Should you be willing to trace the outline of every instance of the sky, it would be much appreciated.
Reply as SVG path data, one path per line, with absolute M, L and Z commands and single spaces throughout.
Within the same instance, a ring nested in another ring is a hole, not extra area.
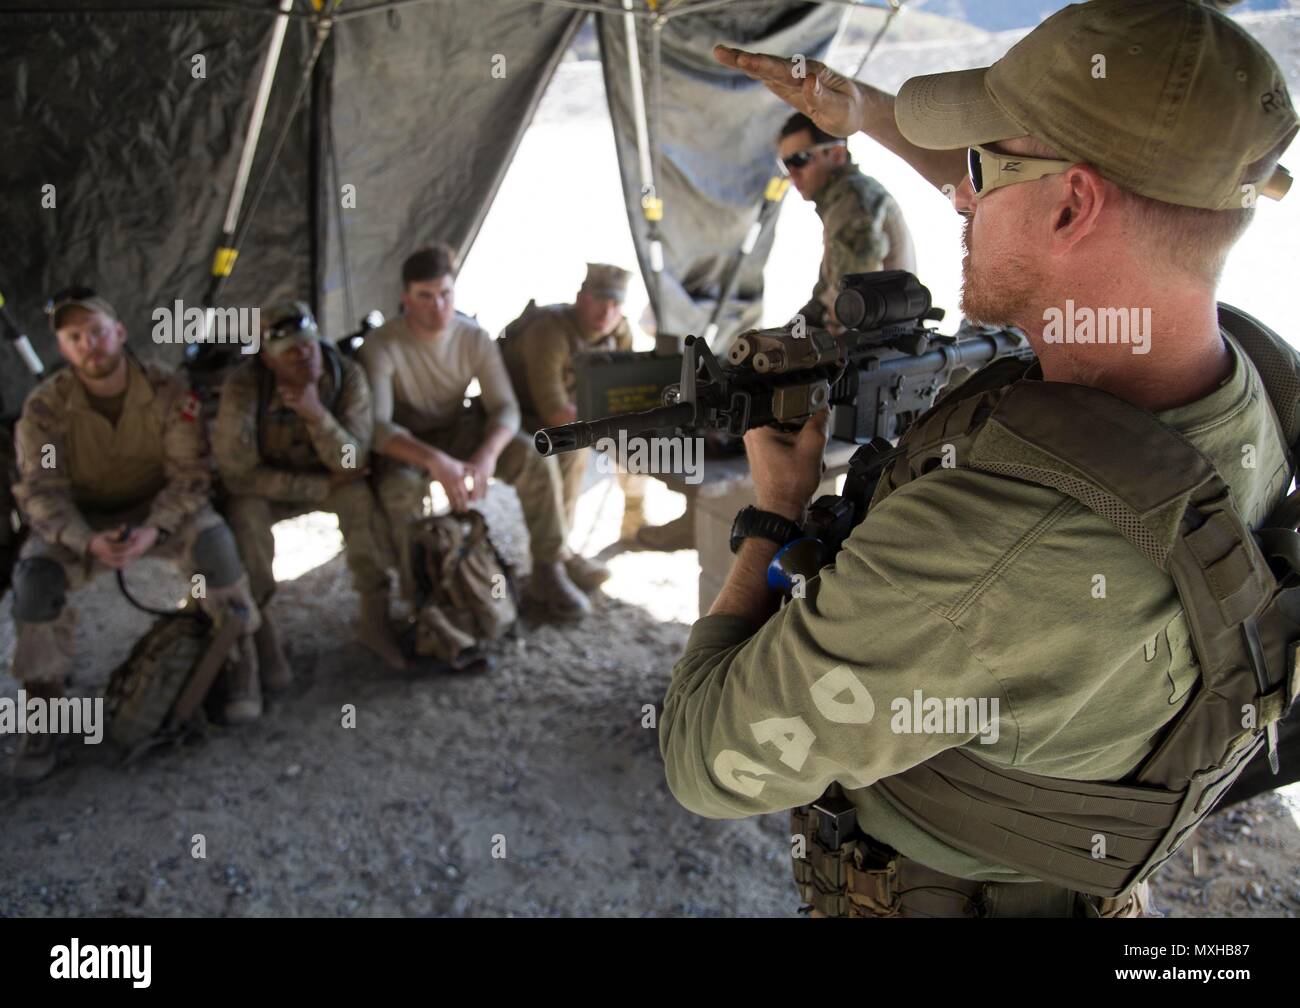
M 1045 17 L 1065 5 L 1051 0 L 908 0 L 907 6 L 933 14 L 963 20 L 987 31 L 1003 31 L 1035 25 Z M 1286 9 L 1290 5 L 1287 0 L 1245 0 L 1234 7 L 1234 12 Z

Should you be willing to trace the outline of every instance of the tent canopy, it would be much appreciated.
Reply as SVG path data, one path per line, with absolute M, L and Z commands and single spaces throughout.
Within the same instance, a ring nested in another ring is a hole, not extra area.
M 660 331 L 680 335 L 705 331 L 738 248 L 755 218 L 771 168 L 772 139 L 788 109 L 761 86 L 713 62 L 709 51 L 716 42 L 824 57 L 850 11 L 871 11 L 853 21 L 874 30 L 886 21 L 889 0 L 630 0 L 638 61 L 630 61 L 623 0 L 219 0 L 45 0 L 0 0 L 0 133 L 7 156 L 0 161 L 6 240 L 0 247 L 0 294 L 45 361 L 56 357 L 41 309 L 49 293 L 71 283 L 92 284 L 118 305 L 138 352 L 174 360 L 181 348 L 152 341 L 152 311 L 177 301 L 199 307 L 212 295 L 215 251 L 234 244 L 239 255 L 212 302 L 249 307 L 291 297 L 311 301 L 330 335 L 348 333 L 369 308 L 390 309 L 398 266 L 409 250 L 432 241 L 446 241 L 465 258 L 547 85 L 572 41 L 589 20 L 599 48 L 629 227 Z M 908 0 L 906 17 L 890 19 L 892 38 L 911 38 L 925 17 L 984 35 L 946 53 L 993 59 L 1006 47 L 1000 32 L 1034 24 L 1045 14 L 1041 0 Z M 737 278 L 719 333 L 723 337 L 758 320 L 763 272 L 775 229 L 772 214 Z M 288 11 L 260 136 L 250 144 L 250 124 L 282 5 Z M 872 68 L 887 88 L 922 68 L 916 50 L 884 48 Z M 646 188 L 641 150 L 648 148 L 655 192 L 665 210 L 653 236 L 642 209 Z M 223 234 L 244 149 L 255 151 L 233 235 Z M 10 406 L 28 385 L 6 352 L 0 388 Z M 647 141 L 639 149 L 634 75 L 645 93 Z M 1235 10 L 1278 8 L 1286 0 L 1248 0 Z M 653 237 L 662 249 L 662 273 L 655 275 Z
M 334 0 L 292 0 L 234 234 L 222 234 L 280 10 L 278 0 L 52 3 L 40 8 L 0 1 L 0 88 L 7 243 L 0 252 L 0 292 L 45 361 L 55 357 L 41 308 L 50 292 L 70 284 L 91 284 L 116 303 L 138 352 L 175 361 L 181 348 L 152 340 L 152 311 L 175 303 L 250 306 L 296 296 L 314 303 L 326 332 L 339 336 L 370 308 L 388 305 L 400 262 L 414 247 L 437 240 L 467 254 L 548 81 L 585 20 L 594 19 L 632 235 L 663 332 L 703 331 L 730 263 L 757 213 L 771 168 L 773 126 L 787 110 L 765 88 L 714 63 L 709 50 L 718 41 L 816 56 L 824 54 L 843 20 L 846 4 L 699 0 L 632 4 L 656 193 L 666 208 L 658 228 L 664 268 L 655 284 L 624 13 L 621 0 L 421 0 L 334 6 Z M 755 320 L 773 228 L 770 221 L 738 279 L 723 333 Z M 217 291 L 212 290 L 214 252 L 234 245 L 239 253 Z M 7 362 L 7 392 L 19 393 Z

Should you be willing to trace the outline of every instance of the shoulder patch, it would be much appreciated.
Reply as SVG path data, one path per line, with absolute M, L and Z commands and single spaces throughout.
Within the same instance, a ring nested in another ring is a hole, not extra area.
M 192 389 L 183 394 L 180 405 L 180 416 L 184 421 L 192 423 L 197 421 L 201 411 L 201 404 L 198 396 Z
M 25 415 L 43 426 L 47 426 L 56 420 L 58 416 L 57 401 L 47 394 L 37 394 L 38 390 L 29 395 L 23 410 Z

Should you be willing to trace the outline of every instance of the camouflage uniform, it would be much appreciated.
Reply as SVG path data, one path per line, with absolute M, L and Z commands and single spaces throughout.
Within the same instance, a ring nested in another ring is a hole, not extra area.
M 545 426 L 543 419 L 576 400 L 576 383 L 573 362 L 573 354 L 591 351 L 630 351 L 633 347 L 630 327 L 625 316 L 610 333 L 592 337 L 582 331 L 575 318 L 572 305 L 559 304 L 534 308 L 519 320 L 518 329 L 501 340 L 501 351 L 521 408 L 523 428 L 532 433 Z M 561 472 L 566 523 L 571 529 L 588 464 L 590 448 L 556 455 Z
M 338 389 L 328 360 L 318 383 L 319 399 L 329 412 L 318 424 L 310 425 L 284 404 L 271 372 L 256 358 L 241 364 L 224 382 L 213 439 L 213 449 L 221 479 L 231 495 L 225 509 L 248 571 L 253 594 L 265 606 L 274 592 L 272 525 L 280 520 L 316 510 L 336 513 L 345 544 L 345 556 L 355 589 L 361 594 L 388 590 L 387 567 L 393 563 L 386 525 L 366 479 L 331 487 L 330 474 L 354 472 L 366 466 L 373 425 L 370 391 L 363 368 L 352 360 L 340 358 Z
M 148 554 L 173 560 L 186 575 L 199 571 L 206 580 L 205 610 L 219 622 L 227 600 L 245 605 L 253 616 L 247 631 L 254 632 L 260 621 L 229 529 L 208 503 L 210 480 L 198 402 L 179 375 L 165 367 L 128 358 L 128 385 L 116 426 L 92 407 L 80 380 L 72 369 L 59 371 L 36 387 L 27 398 L 15 434 L 20 479 L 14 493 L 31 529 L 14 576 L 16 640 L 13 675 L 22 682 L 62 682 L 72 671 L 75 617 L 64 596 L 109 569 L 87 554 L 89 544 L 95 533 L 124 524 L 154 526 L 164 533 Z
M 912 239 L 897 202 L 879 182 L 861 172 L 855 164 L 849 163 L 836 169 L 814 197 L 816 211 L 823 224 L 824 251 L 817 281 L 809 301 L 800 312 L 811 325 L 821 326 L 832 320 L 834 299 L 838 293 L 840 279 L 847 274 L 893 269 L 915 272 L 915 257 Z

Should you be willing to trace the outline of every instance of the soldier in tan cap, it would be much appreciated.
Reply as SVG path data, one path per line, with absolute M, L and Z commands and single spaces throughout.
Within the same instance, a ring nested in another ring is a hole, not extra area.
M 225 509 L 249 574 L 252 591 L 264 612 L 256 640 L 263 684 L 273 691 L 287 687 L 293 676 L 266 608 L 275 589 L 273 523 L 309 511 L 328 511 L 337 514 L 353 585 L 361 597 L 357 637 L 391 667 L 400 669 L 406 666 L 389 624 L 389 567 L 394 564 L 384 519 L 368 482 L 370 441 L 373 427 L 372 404 L 364 369 L 322 340 L 308 305 L 292 301 L 261 312 L 261 352 L 235 369 L 224 382 L 212 443 L 219 473 L 230 495 Z
M 590 602 L 582 590 L 600 573 L 567 549 L 560 473 L 554 459 L 538 455 L 530 437 L 519 433 L 520 411 L 495 340 L 469 317 L 454 311 L 454 256 L 445 245 L 414 252 L 402 266 L 402 315 L 369 335 L 360 354 L 370 380 L 375 410 L 374 452 L 380 456 L 378 495 L 391 524 L 406 593 L 412 590 L 408 543 L 411 522 L 422 517 L 431 479 L 442 485 L 455 512 L 486 496 L 488 481 L 495 475 L 517 489 L 530 542 L 533 572 L 523 594 L 536 610 L 564 618 L 582 617 L 590 611 Z M 480 405 L 464 407 L 466 388 L 476 378 L 482 390 Z
M 538 307 L 532 301 L 520 317 L 507 326 L 500 339 L 501 351 L 523 414 L 522 427 L 530 432 L 571 422 L 577 418 L 574 354 L 592 351 L 631 351 L 633 342 L 629 324 L 622 310 L 631 273 L 615 265 L 588 263 L 586 276 L 572 304 L 558 304 Z M 567 526 L 572 529 L 577 502 L 588 466 L 590 450 L 581 450 L 557 456 L 562 473 Z M 631 539 L 641 525 L 643 514 L 643 479 L 623 473 L 620 478 L 625 500 L 621 539 Z M 604 568 L 594 562 L 592 566 L 603 573 Z
M 753 54 L 718 46 L 717 59 L 751 74 L 835 137 L 862 129 L 953 197 L 965 226 L 962 307 L 974 320 L 1017 327 L 1030 337 L 1038 362 L 1005 362 L 972 376 L 904 434 L 861 520 L 834 559 L 780 610 L 765 574 L 779 548 L 801 535 L 799 523 L 821 479 L 825 413 L 794 435 L 760 428 L 745 437 L 759 507 L 738 514 L 732 540 L 739 556 L 709 615 L 698 621 L 672 675 L 659 732 L 669 787 L 684 806 L 714 819 L 793 809 L 800 845 L 794 871 L 803 901 L 820 914 L 855 916 L 1140 916 L 1149 878 L 1209 809 L 1288 708 L 1295 621 L 1271 635 L 1279 578 L 1296 579 L 1294 498 L 1286 500 L 1300 428 L 1300 355 L 1259 322 L 1216 304 L 1215 290 L 1228 252 L 1250 223 L 1257 196 L 1284 194 L 1289 178 L 1276 164 L 1299 124 L 1278 66 L 1245 30 L 1210 6 L 1183 0 L 1097 0 L 1053 13 L 990 67 L 911 78 L 896 97 L 818 65 Z
M 128 569 L 140 556 L 172 558 L 186 575 L 203 574 L 201 605 L 219 622 L 228 602 L 244 606 L 250 617 L 247 636 L 241 639 L 237 667 L 228 684 L 227 718 L 233 723 L 256 719 L 262 707 L 253 634 L 260 620 L 231 532 L 209 503 L 209 470 L 197 399 L 177 373 L 159 365 L 139 362 L 126 348 L 126 331 L 109 302 L 83 287 L 56 294 L 47 308 L 60 353 L 69 366 L 44 380 L 27 397 L 15 433 L 20 479 L 14 491 L 31 529 L 14 576 L 15 649 L 12 672 L 32 696 L 58 698 L 73 668 L 75 613 L 65 597 L 105 571 Z M 24 735 L 12 770 L 17 777 L 34 780 L 54 768 L 56 754 L 51 735 Z

